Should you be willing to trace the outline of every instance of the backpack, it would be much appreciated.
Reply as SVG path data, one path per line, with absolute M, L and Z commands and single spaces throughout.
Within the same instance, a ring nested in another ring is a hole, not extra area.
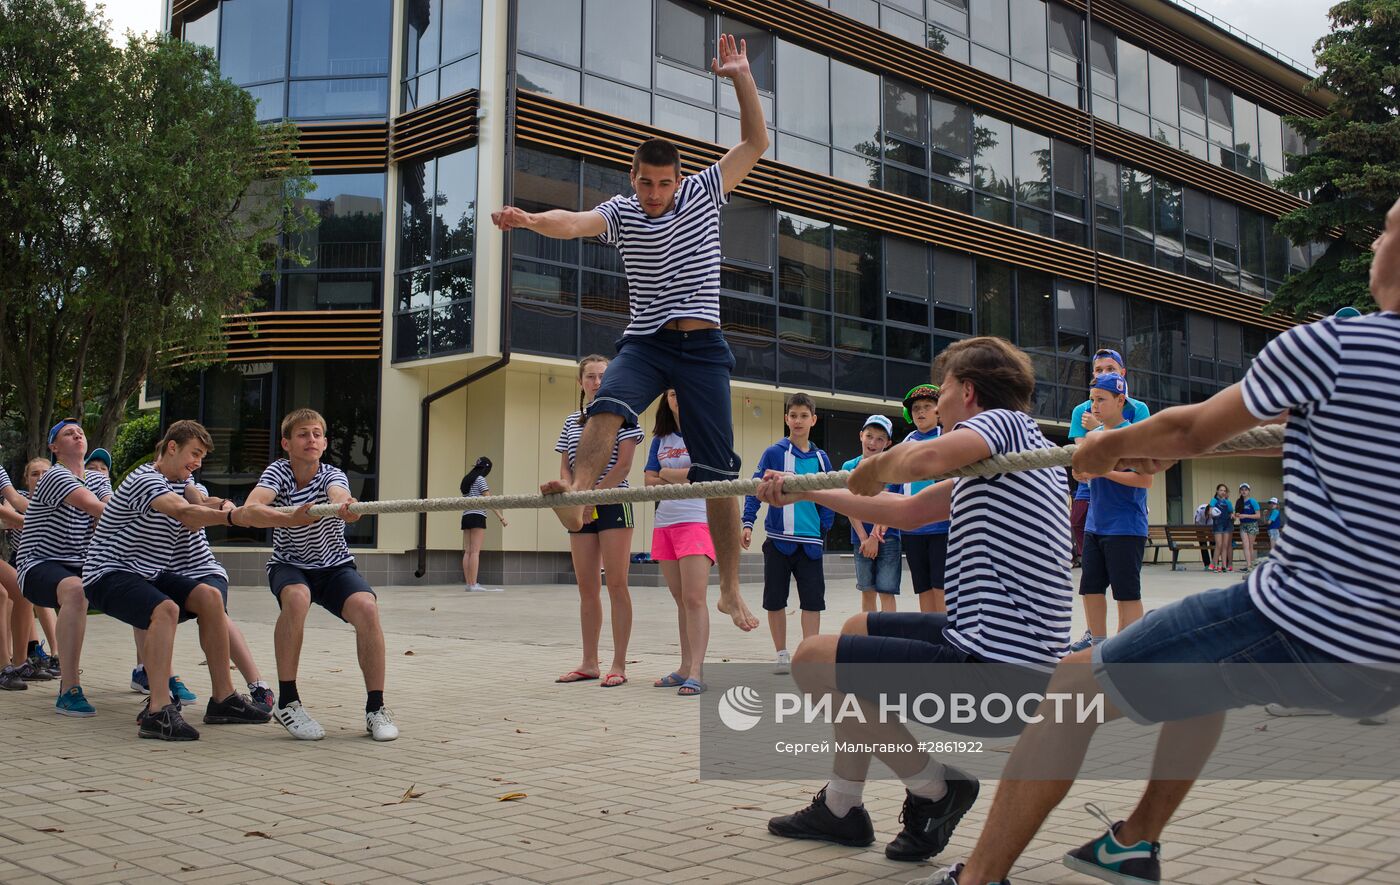
M 1211 525 L 1213 521 L 1209 512 L 1210 508 L 1209 503 L 1198 506 L 1194 514 L 1194 525 Z

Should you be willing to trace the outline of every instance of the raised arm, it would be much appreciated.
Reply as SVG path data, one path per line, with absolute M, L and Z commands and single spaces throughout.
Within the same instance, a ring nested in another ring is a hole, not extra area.
M 746 40 L 736 40 L 733 35 L 721 34 L 718 43 L 718 58 L 712 60 L 711 68 L 714 73 L 733 82 L 740 110 L 740 140 L 721 159 L 719 164 L 725 193 L 733 191 L 752 170 L 769 146 L 769 137 L 756 84 L 753 78 L 746 51 Z
M 602 215 L 594 211 L 579 212 L 557 209 L 536 213 L 531 213 L 514 206 L 505 206 L 491 215 L 492 222 L 501 230 L 526 229 L 550 238 L 565 239 L 596 237 L 606 233 L 606 221 Z

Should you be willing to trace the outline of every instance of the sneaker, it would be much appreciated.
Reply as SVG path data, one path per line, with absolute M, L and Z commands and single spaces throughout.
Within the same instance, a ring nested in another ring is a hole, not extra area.
M 325 732 L 321 725 L 308 714 L 299 701 L 294 701 L 285 707 L 281 707 L 273 711 L 272 716 L 278 722 L 295 738 L 302 740 L 322 740 L 325 736 Z
M 1140 841 L 1126 847 L 1115 837 L 1123 821 L 1114 822 L 1096 805 L 1089 803 L 1084 808 L 1109 826 L 1104 835 L 1064 855 L 1063 862 L 1070 869 L 1116 885 L 1156 885 L 1161 882 L 1160 845 L 1154 842 Z
M 45 667 L 54 679 L 61 678 L 61 669 L 60 660 L 57 655 L 47 655 L 45 662 Z
M 178 676 L 171 676 L 169 683 L 169 691 L 172 699 L 177 700 L 182 706 L 191 704 L 196 701 L 198 696 L 194 693 L 180 680 Z
M 150 693 L 148 676 L 145 671 L 144 667 L 134 668 L 131 675 L 130 686 L 131 691 L 147 695 Z
M 27 682 L 51 681 L 58 678 L 57 674 L 44 668 L 37 666 L 29 660 L 14 669 L 19 677 Z
M 139 718 L 140 727 L 138 733 L 140 738 L 156 739 L 168 741 L 191 741 L 198 740 L 200 736 L 198 731 L 184 720 L 179 707 L 173 703 L 164 707 L 157 713 L 152 713 L 148 710 L 144 711 Z
M 1332 715 L 1329 711 L 1321 709 L 1292 707 L 1276 703 L 1265 704 L 1264 710 L 1268 715 L 1278 717 L 1328 716 Z
M 58 696 L 55 707 L 55 712 L 61 715 L 77 717 L 90 717 L 95 715 L 96 710 L 86 699 L 81 687 L 76 685 Z
M 394 722 L 391 711 L 385 706 L 379 709 L 365 714 L 366 730 L 376 741 L 385 742 L 395 740 L 399 735 L 399 730 Z
M 814 796 L 810 805 L 792 814 L 772 818 L 768 823 L 768 832 L 786 838 L 824 841 L 852 847 L 867 847 L 875 841 L 872 822 L 863 805 L 855 806 L 843 817 L 837 818 L 825 803 L 826 786 Z
M 959 877 L 965 865 L 958 864 L 945 869 L 925 878 L 910 881 L 907 885 L 960 885 Z M 1006 879 L 998 883 L 987 883 L 987 885 L 1010 885 L 1010 880 Z
M 789 652 L 785 651 L 780 651 L 776 656 L 774 673 L 778 675 L 782 675 L 790 673 L 791 665 L 791 660 Z
M 270 714 L 275 705 L 275 696 L 271 689 L 265 686 L 251 686 L 249 692 L 249 699 L 253 706 Z
M 1078 652 L 1092 647 L 1093 643 L 1092 640 L 1093 638 L 1091 632 L 1086 631 L 1080 639 L 1073 642 L 1068 646 L 1069 652 Z
M 22 691 L 28 689 L 28 684 L 19 674 L 19 668 L 11 666 L 5 666 L 0 672 L 0 690 L 9 691 Z
M 259 724 L 268 722 L 271 718 L 270 712 L 257 708 L 248 697 L 235 692 L 223 701 L 211 698 L 207 705 L 203 720 L 205 724 Z
M 908 792 L 900 816 L 903 827 L 899 834 L 886 846 L 885 853 L 889 859 L 904 861 L 921 861 L 937 855 L 945 849 L 956 826 L 967 811 L 974 805 L 980 790 L 980 784 L 975 778 L 950 766 L 944 766 L 948 792 L 938 800 L 921 799 Z
M 466 592 L 491 593 L 497 593 L 504 592 L 504 588 L 488 588 L 478 583 L 476 584 L 471 584 L 466 586 Z
M 1389 717 L 1387 713 L 1382 715 L 1361 717 L 1357 720 L 1357 724 L 1371 726 L 1387 725 L 1389 721 Z

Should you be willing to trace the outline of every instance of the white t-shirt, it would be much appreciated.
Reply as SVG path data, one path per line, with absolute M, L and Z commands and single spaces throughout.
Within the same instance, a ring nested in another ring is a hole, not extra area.
M 661 437 L 653 437 L 645 471 L 659 471 L 664 468 L 676 468 L 688 470 L 692 465 L 685 442 L 678 432 Z M 705 499 L 659 501 L 655 518 L 655 527 L 662 528 L 685 523 L 707 523 Z

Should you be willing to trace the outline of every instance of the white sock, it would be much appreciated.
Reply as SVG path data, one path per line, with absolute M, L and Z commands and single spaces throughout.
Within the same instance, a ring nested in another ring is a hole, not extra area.
M 947 782 L 945 776 L 945 766 L 930 757 L 922 770 L 915 774 L 901 778 L 909 792 L 919 798 L 930 800 L 940 800 L 947 794 Z
M 789 652 L 785 649 L 781 649 L 776 652 L 778 657 L 789 657 Z
M 250 691 L 254 690 L 258 688 L 270 689 L 270 685 L 265 681 L 249 682 L 247 686 Z
M 826 789 L 825 803 L 834 816 L 838 818 L 844 818 L 853 808 L 863 804 L 863 796 L 864 782 L 848 780 L 834 776 L 828 782 Z

